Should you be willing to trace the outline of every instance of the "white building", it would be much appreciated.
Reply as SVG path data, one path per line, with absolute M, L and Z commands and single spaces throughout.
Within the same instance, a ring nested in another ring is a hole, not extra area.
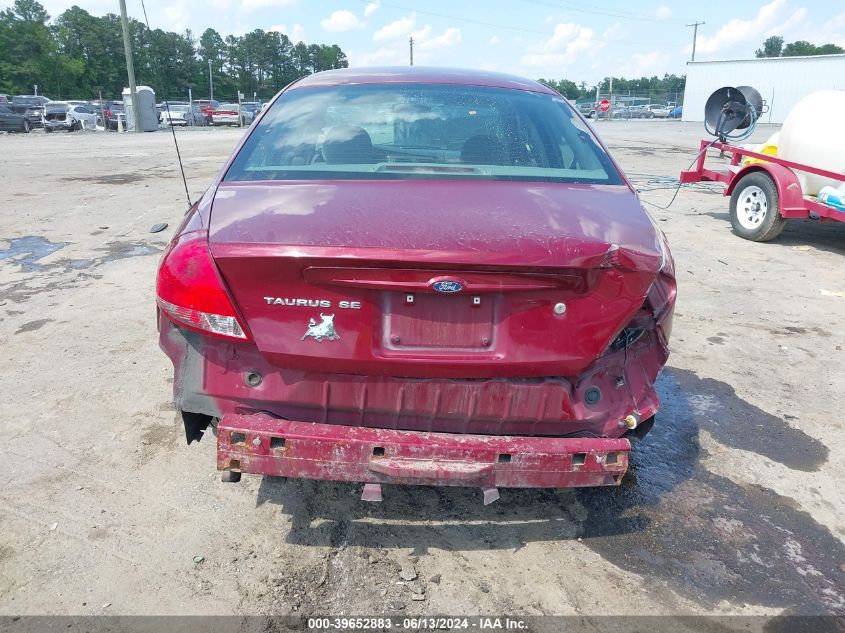
M 688 62 L 683 107 L 683 121 L 703 121 L 705 101 L 714 91 L 725 86 L 750 86 L 758 90 L 768 106 L 768 111 L 761 116 L 761 123 L 782 123 L 794 104 L 809 93 L 826 89 L 845 89 L 845 54 L 797 57 L 787 57 L 718 61 Z

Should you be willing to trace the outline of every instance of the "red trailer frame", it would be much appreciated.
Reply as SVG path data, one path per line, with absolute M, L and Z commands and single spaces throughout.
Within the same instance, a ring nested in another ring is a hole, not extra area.
M 795 171 L 801 171 L 845 182 L 845 174 L 830 171 L 718 142 L 702 140 L 700 144 L 700 153 L 694 170 L 680 172 L 680 183 L 691 183 L 705 181 L 721 182 L 726 185 L 724 196 L 730 196 L 740 179 L 749 173 L 762 172 L 769 176 L 777 189 L 779 200 L 779 213 L 784 218 L 810 218 L 822 220 L 845 221 L 845 213 L 825 204 L 819 202 L 813 197 L 804 195 Z M 707 151 L 710 147 L 731 154 L 731 161 L 727 170 L 715 170 L 704 167 Z M 739 165 L 744 156 L 765 161 L 744 166 Z

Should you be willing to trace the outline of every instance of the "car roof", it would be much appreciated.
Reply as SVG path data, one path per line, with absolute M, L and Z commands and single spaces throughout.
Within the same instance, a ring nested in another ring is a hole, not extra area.
M 485 71 L 464 69 L 414 66 L 415 67 L 373 67 L 331 70 L 317 73 L 306 77 L 296 82 L 289 89 L 357 84 L 416 83 L 435 84 L 455 84 L 515 89 L 557 95 L 555 91 L 539 82 L 512 75 Z

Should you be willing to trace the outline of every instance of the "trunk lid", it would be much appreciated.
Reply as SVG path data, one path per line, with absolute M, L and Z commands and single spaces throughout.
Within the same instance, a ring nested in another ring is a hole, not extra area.
M 262 183 L 222 183 L 216 192 L 209 229 L 210 249 L 260 351 L 272 362 L 288 368 L 348 374 L 462 378 L 576 376 L 595 359 L 639 309 L 664 257 L 656 231 L 632 191 L 623 186 L 507 182 L 402 180 Z

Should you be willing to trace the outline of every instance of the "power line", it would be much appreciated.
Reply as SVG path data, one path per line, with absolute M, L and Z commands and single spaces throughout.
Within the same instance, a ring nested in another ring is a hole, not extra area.
M 454 21 L 485 26 L 498 29 L 537 34 L 549 37 L 553 35 L 550 31 L 501 24 L 425 10 L 382 1 L 380 5 L 384 7 L 436 17 Z M 637 41 L 602 38 L 590 36 L 582 39 L 589 41 L 622 45 L 649 46 L 658 45 L 681 46 L 677 43 L 668 43 L 664 40 L 656 41 Z M 357 0 L 362 3 L 368 4 L 370 0 Z
M 541 0 L 524 0 L 524 1 L 543 6 L 571 11 L 575 13 L 590 14 L 611 17 L 615 17 L 622 20 L 634 20 L 658 23 L 674 23 L 681 24 L 683 21 L 644 15 L 613 9 L 599 7 L 595 5 L 585 5 L 581 3 L 563 1 L 559 3 L 549 2 Z

